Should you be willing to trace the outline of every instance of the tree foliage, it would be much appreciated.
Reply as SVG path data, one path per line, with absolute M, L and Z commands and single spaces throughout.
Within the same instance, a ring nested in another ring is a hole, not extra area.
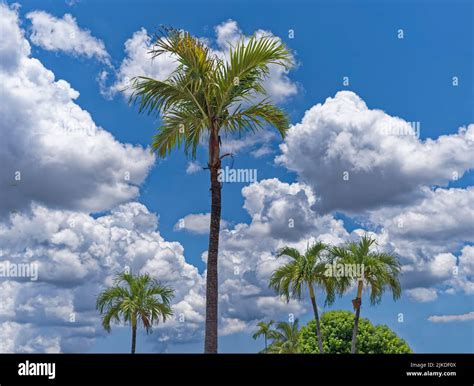
M 300 333 L 299 324 L 299 320 L 295 319 L 292 323 L 286 322 L 279 322 L 274 330 L 270 332 L 269 337 L 273 340 L 271 345 L 268 348 L 268 353 L 285 354 L 293 354 L 299 352 L 299 339 Z
M 412 353 L 412 351 L 406 342 L 395 334 L 390 328 L 385 325 L 373 325 L 367 318 L 360 318 L 357 344 L 357 353 L 378 354 L 391 354 Z M 321 316 L 321 328 L 324 339 L 323 344 L 324 352 L 337 354 L 342 353 L 350 353 L 352 332 L 354 321 L 354 314 L 349 311 L 338 310 L 336 311 L 328 311 Z M 302 327 L 299 336 L 299 352 L 304 353 L 319 353 L 318 344 L 315 327 L 315 321 L 311 320 L 307 325 Z
M 226 62 L 212 52 L 207 44 L 187 32 L 170 28 L 163 31 L 163 36 L 157 39 L 151 52 L 154 58 L 167 53 L 176 59 L 177 67 L 169 77 L 162 81 L 143 76 L 132 78 L 130 102 L 138 104 L 140 112 L 161 116 L 161 124 L 152 144 L 153 151 L 161 157 L 165 157 L 173 148 L 184 146 L 185 153 L 195 157 L 198 144 L 212 131 L 221 132 L 228 134 L 241 134 L 262 129 L 269 124 L 275 127 L 283 138 L 289 127 L 289 121 L 285 112 L 271 102 L 263 83 L 270 74 L 270 65 L 278 65 L 288 69 L 292 64 L 292 56 L 281 41 L 271 36 L 253 36 L 247 41 L 243 38 L 229 49 L 229 58 Z
M 97 299 L 96 307 L 102 315 L 102 326 L 108 332 L 110 332 L 112 322 L 118 323 L 123 322 L 127 324 L 143 326 L 147 333 L 151 332 L 153 325 L 159 324 L 160 318 L 164 323 L 172 314 L 170 303 L 174 295 L 174 290 L 169 287 L 162 285 L 148 274 L 136 275 L 124 272 L 117 275 L 113 286 L 100 293 Z

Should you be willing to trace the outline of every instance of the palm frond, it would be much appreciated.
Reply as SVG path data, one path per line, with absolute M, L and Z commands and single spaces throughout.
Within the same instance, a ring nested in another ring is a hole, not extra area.
M 280 134 L 282 138 L 284 138 L 289 127 L 289 119 L 285 112 L 281 109 L 265 100 L 259 102 L 259 103 L 242 108 L 242 107 L 237 108 L 233 113 L 223 119 L 222 124 L 222 128 L 229 133 L 241 133 L 246 131 L 255 132 L 264 128 L 268 124 L 276 128 Z

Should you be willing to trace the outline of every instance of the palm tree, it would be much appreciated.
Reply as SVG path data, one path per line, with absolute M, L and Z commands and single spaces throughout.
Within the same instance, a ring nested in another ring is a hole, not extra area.
M 336 289 L 336 281 L 331 277 L 325 275 L 327 260 L 323 253 L 327 251 L 327 245 L 321 242 L 316 242 L 312 246 L 308 247 L 305 253 L 301 254 L 296 248 L 284 247 L 278 251 L 277 257 L 286 256 L 292 258 L 289 262 L 275 270 L 270 279 L 269 286 L 282 296 L 288 301 L 292 298 L 301 299 L 304 287 L 308 289 L 313 309 L 314 316 L 316 323 L 319 351 L 323 353 L 323 347 L 320 323 L 314 287 L 316 286 L 322 288 L 326 293 L 326 297 L 325 304 L 331 304 L 334 302 Z
M 362 296 L 364 285 L 370 288 L 370 300 L 371 304 L 375 304 L 380 303 L 383 294 L 387 288 L 392 292 L 393 298 L 396 301 L 401 295 L 401 287 L 398 277 L 400 273 L 400 264 L 395 255 L 389 253 L 379 252 L 370 248 L 376 244 L 376 240 L 366 235 L 357 243 L 353 241 L 346 246 L 331 248 L 331 253 L 334 261 L 345 266 L 356 264 L 362 272 L 362 277 L 358 277 L 354 275 L 339 278 L 340 285 L 343 290 L 347 289 L 350 285 L 357 283 L 357 291 L 356 298 L 352 300 L 353 306 L 355 310 L 355 315 L 351 347 L 351 353 L 355 353 L 360 312 L 362 301 Z
M 299 338 L 300 334 L 299 325 L 299 320 L 295 319 L 292 323 L 286 322 L 278 322 L 276 329 L 271 332 L 270 337 L 274 340 L 270 346 L 270 353 L 288 354 L 299 353 Z
M 158 324 L 161 317 L 163 322 L 173 314 L 170 307 L 170 301 L 174 295 L 174 291 L 169 287 L 163 286 L 146 274 L 134 276 L 132 273 L 121 273 L 116 276 L 114 286 L 106 289 L 100 293 L 97 299 L 96 307 L 103 316 L 102 323 L 103 328 L 110 333 L 112 321 L 130 323 L 132 330 L 132 344 L 131 353 L 134 354 L 136 347 L 136 337 L 137 327 L 141 324 L 145 329 L 147 333 L 151 332 L 153 325 Z
M 139 112 L 146 112 L 161 115 L 161 125 L 153 139 L 152 149 L 159 157 L 165 157 L 174 147 L 183 145 L 185 153 L 195 158 L 197 147 L 201 141 L 206 140 L 208 144 L 208 168 L 210 172 L 211 210 L 209 243 L 207 260 L 206 297 L 205 353 L 217 353 L 218 279 L 217 267 L 221 211 L 221 182 L 219 176 L 222 159 L 229 154 L 221 154 L 221 134 L 240 135 L 247 132 L 254 132 L 270 124 L 284 137 L 289 125 L 288 117 L 284 112 L 269 101 L 263 84 L 269 73 L 269 65 L 280 65 L 287 68 L 292 64 L 291 55 L 285 46 L 277 39 L 265 36 L 261 37 L 253 36 L 247 41 L 241 39 L 229 52 L 229 59 L 225 61 L 215 55 L 205 43 L 186 32 L 172 29 L 165 29 L 161 37 L 157 39 L 151 53 L 153 57 L 165 54 L 176 58 L 178 66 L 174 72 L 164 81 L 141 76 L 134 78 L 131 87 L 133 91 L 129 102 L 139 104 Z
M 257 325 L 258 329 L 253 335 L 253 339 L 255 340 L 259 337 L 263 335 L 264 336 L 265 344 L 265 353 L 269 352 L 268 351 L 268 347 L 267 342 L 268 338 L 272 336 L 272 331 L 271 326 L 275 323 L 273 322 L 275 321 L 271 320 L 267 323 L 263 322 L 259 322 Z

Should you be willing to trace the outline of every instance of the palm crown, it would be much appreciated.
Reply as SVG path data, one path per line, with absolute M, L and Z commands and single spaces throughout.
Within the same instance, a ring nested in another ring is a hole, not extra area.
M 285 46 L 275 37 L 252 37 L 247 41 L 241 39 L 236 46 L 230 48 L 229 59 L 225 61 L 215 55 L 209 47 L 186 32 L 168 29 L 163 37 L 157 40 L 151 52 L 154 57 L 165 53 L 170 54 L 177 59 L 177 68 L 166 80 L 162 81 L 141 76 L 133 78 L 131 102 L 139 102 L 139 112 L 160 113 L 162 121 L 152 145 L 153 150 L 163 157 L 176 146 L 184 145 L 185 150 L 195 156 L 197 147 L 207 132 L 223 130 L 227 133 L 232 133 L 257 130 L 267 123 L 271 124 L 284 136 L 289 124 L 286 114 L 266 98 L 256 103 L 250 104 L 257 94 L 267 96 L 262 82 L 269 75 L 269 64 L 278 64 L 287 67 L 291 65 L 291 56 Z
M 276 329 L 272 331 L 271 336 L 274 340 L 271 346 L 271 352 L 278 353 L 287 354 L 294 353 L 298 353 L 299 349 L 299 338 L 300 334 L 299 325 L 299 320 L 295 319 L 292 323 L 286 322 L 278 322 Z
M 264 336 L 269 336 L 273 330 L 272 331 L 271 327 L 274 323 L 274 321 L 272 320 L 266 323 L 264 322 L 260 322 L 257 324 L 258 330 L 252 335 L 253 339 L 256 339 L 263 335 Z
M 365 234 L 358 243 L 353 242 L 343 247 L 333 247 L 331 250 L 332 259 L 338 263 L 344 265 L 350 265 L 357 264 L 361 269 L 362 273 L 362 277 L 356 277 L 350 276 L 339 278 L 339 285 L 342 291 L 351 286 L 356 279 L 357 283 L 357 292 L 356 297 L 353 301 L 353 305 L 356 311 L 354 320 L 354 324 L 351 347 L 351 354 L 356 352 L 358 326 L 362 301 L 362 294 L 364 285 L 370 287 L 370 302 L 373 304 L 380 302 L 386 289 L 390 289 L 394 300 L 398 299 L 401 295 L 401 287 L 398 278 L 401 269 L 400 264 L 397 259 L 393 254 L 377 251 L 372 247 L 376 244 L 376 240 Z
M 288 247 L 284 247 L 278 251 L 277 257 L 287 256 L 292 260 L 275 270 L 271 277 L 269 286 L 273 288 L 281 295 L 285 297 L 287 301 L 291 298 L 301 299 L 305 287 L 311 288 L 314 286 L 322 287 L 326 293 L 326 297 L 325 304 L 333 304 L 338 283 L 332 278 L 325 275 L 327 260 L 324 254 L 327 250 L 327 246 L 321 242 L 317 242 L 308 248 L 303 255 L 296 248 Z
M 398 276 L 400 273 L 400 264 L 397 258 L 392 254 L 378 251 L 373 249 L 376 244 L 376 240 L 367 236 L 363 236 L 359 242 L 353 242 L 343 247 L 334 247 L 330 249 L 334 259 L 335 257 L 340 264 L 357 264 L 363 267 L 363 278 L 361 278 L 364 284 L 370 288 L 370 302 L 373 304 L 379 303 L 385 290 L 390 289 L 394 300 L 398 299 L 401 295 L 401 288 Z M 350 286 L 355 278 L 353 277 L 343 277 L 339 281 L 344 290 Z
M 259 322 L 257 325 L 258 329 L 252 336 L 254 340 L 260 337 L 261 336 L 263 336 L 265 341 L 265 354 L 268 350 L 268 343 L 267 345 L 268 338 L 272 338 L 274 332 L 271 328 L 275 321 L 271 320 L 267 323 L 263 322 Z
M 147 274 L 134 276 L 133 274 L 124 272 L 117 275 L 113 286 L 104 290 L 97 298 L 97 308 L 103 316 L 102 323 L 103 328 L 109 333 L 111 329 L 111 322 L 121 323 L 121 321 L 132 326 L 132 353 L 135 353 L 136 336 L 136 332 L 138 325 L 144 327 L 147 333 L 151 332 L 153 325 L 158 324 L 161 319 L 164 323 L 172 314 L 170 303 L 174 293 L 171 288 L 161 285 Z
M 323 354 L 323 340 L 321 332 L 318 309 L 315 296 L 314 286 L 320 287 L 325 291 L 326 295 L 325 304 L 332 304 L 335 299 L 335 293 L 343 291 L 335 278 L 325 275 L 328 259 L 327 252 L 328 246 L 321 242 L 317 242 L 307 248 L 306 252 L 302 255 L 297 249 L 290 247 L 285 247 L 278 251 L 277 257 L 286 256 L 292 258 L 289 262 L 275 270 L 270 279 L 269 286 L 273 288 L 288 301 L 292 298 L 300 299 L 302 297 L 303 287 L 308 288 L 316 324 L 319 351 Z

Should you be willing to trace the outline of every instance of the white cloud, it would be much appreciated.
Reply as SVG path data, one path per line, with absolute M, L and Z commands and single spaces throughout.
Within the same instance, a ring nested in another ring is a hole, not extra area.
M 28 207 L 32 201 L 54 207 L 90 211 L 106 210 L 137 196 L 139 192 L 138 186 L 143 182 L 155 159 L 145 148 L 120 143 L 108 132 L 95 124 L 90 114 L 74 102 L 80 94 L 65 80 L 56 80 L 54 74 L 43 66 L 40 61 L 29 56 L 30 48 L 19 26 L 18 16 L 15 10 L 0 3 L 0 20 L 2 32 L 2 43 L 0 47 L 0 78 L 2 102 L 0 106 L 0 133 L 2 140 L 0 151 L 0 181 L 3 187 L 0 191 L 0 214 L 13 210 L 19 211 Z
M 35 204 L 28 213 L 11 215 L 8 222 L 0 223 L 0 261 L 10 260 L 19 263 L 33 262 L 38 265 L 38 280 L 34 282 L 11 278 L 3 282 L 1 290 L 8 300 L 0 306 L 0 327 L 15 329 L 3 345 L 4 351 L 26 352 L 43 351 L 81 352 L 89 349 L 96 339 L 104 335 L 95 306 L 95 296 L 105 286 L 111 285 L 114 274 L 128 266 L 135 272 L 147 272 L 176 289 L 176 297 L 172 303 L 176 318 L 157 328 L 155 344 L 161 349 L 168 344 L 201 340 L 203 334 L 205 273 L 200 274 L 196 267 L 186 262 L 183 248 L 178 242 L 166 242 L 156 229 L 158 218 L 139 203 L 129 203 L 117 207 L 108 214 L 96 218 L 80 212 L 48 209 Z M 220 333 L 224 335 L 249 329 L 260 319 L 269 317 L 278 318 L 293 313 L 298 316 L 305 312 L 305 305 L 294 301 L 286 304 L 267 288 L 269 275 L 282 261 L 277 261 L 271 253 L 288 241 L 272 237 L 271 227 L 286 221 L 284 212 L 272 210 L 272 198 L 285 200 L 292 196 L 298 196 L 300 205 L 308 206 L 308 199 L 302 186 L 279 183 L 276 179 L 248 186 L 243 194 L 254 202 L 246 206 L 254 219 L 251 224 L 239 224 L 231 230 L 222 230 L 220 262 Z M 346 233 L 340 222 L 327 217 L 315 220 L 312 230 L 322 238 L 346 237 Z M 301 235 L 293 245 L 304 248 L 308 233 Z M 298 216 L 314 216 L 302 210 Z M 75 322 L 70 322 L 71 314 L 75 314 Z M 256 190 L 264 197 L 256 198 Z M 243 248 L 247 244 L 253 248 Z
M 32 43 L 41 47 L 46 50 L 57 51 L 62 51 L 77 56 L 84 56 L 88 58 L 94 57 L 106 64 L 110 66 L 110 57 L 102 40 L 92 36 L 91 32 L 80 28 L 72 15 L 66 14 L 61 18 L 57 18 L 47 12 L 41 11 L 35 11 L 27 14 L 26 18 L 30 19 L 32 24 L 32 32 L 30 36 Z
M 201 166 L 200 163 L 195 161 L 189 161 L 186 170 L 186 174 L 194 174 L 199 172 L 203 170 L 202 164 Z
M 454 179 L 459 178 L 467 171 L 474 167 L 474 124 L 459 129 L 458 134 L 444 135 L 436 139 L 419 140 L 415 135 L 415 131 L 409 123 L 400 118 L 390 116 L 382 111 L 369 109 L 363 100 L 352 91 L 340 91 L 332 98 L 327 98 L 324 104 L 317 104 L 306 112 L 301 122 L 291 127 L 284 143 L 280 146 L 282 154 L 276 158 L 277 162 L 298 173 L 299 179 L 310 185 L 320 198 L 316 206 L 322 211 L 342 210 L 350 213 L 387 205 L 411 202 L 418 197 L 423 196 L 422 186 L 440 185 L 444 186 Z
M 461 272 L 467 275 L 472 276 L 474 275 L 474 245 L 467 245 L 462 248 L 461 253 L 459 257 L 459 265 Z
M 139 203 L 128 203 L 115 208 L 110 214 L 94 218 L 83 213 L 47 209 L 39 206 L 34 206 L 29 214 L 13 214 L 8 223 L 0 223 L 0 261 L 10 260 L 19 263 L 35 262 L 38 266 L 38 281 L 32 281 L 11 277 L 2 279 L 0 287 L 7 300 L 0 306 L 0 330 L 8 327 L 19 331 L 13 343 L 4 343 L 3 351 L 85 351 L 98 338 L 104 335 L 95 306 L 95 297 L 104 286 L 111 285 L 115 273 L 123 270 L 127 265 L 134 272 L 147 272 L 177 291 L 173 304 L 176 318 L 159 327 L 155 335 L 157 342 L 171 340 L 175 343 L 200 338 L 204 312 L 204 280 L 196 267 L 185 262 L 183 247 L 178 243 L 165 241 L 157 230 L 157 217 Z M 22 340 L 25 334 L 29 337 L 28 341 Z M 183 321 L 178 320 L 182 313 Z M 71 322 L 72 313 L 75 321 Z
M 452 315 L 431 316 L 427 319 L 432 322 L 450 322 L 463 321 L 467 321 L 474 320 L 474 311 L 464 314 L 456 315 Z
M 458 291 L 464 292 L 469 295 L 474 295 L 474 282 L 473 278 L 474 272 L 474 245 L 465 245 L 461 250 L 461 252 L 458 258 L 458 264 L 457 271 L 454 272 L 454 274 L 449 283 L 452 288 L 448 289 L 449 293 L 454 293 Z
M 271 141 L 275 139 L 276 135 L 272 131 L 262 130 L 251 135 L 247 135 L 241 138 L 236 138 L 231 136 L 225 135 L 222 138 L 222 143 L 221 150 L 222 154 L 230 153 L 234 155 L 241 152 L 250 150 L 250 154 L 256 158 L 260 157 L 271 152 L 270 145 Z
M 158 218 L 139 203 L 130 203 L 114 209 L 110 214 L 94 218 L 83 213 L 47 209 L 36 205 L 29 214 L 12 215 L 9 222 L 0 225 L 0 260 L 10 260 L 18 262 L 36 262 L 39 266 L 38 282 L 7 280 L 0 289 L 8 300 L 0 305 L 0 325 L 15 330 L 4 343 L 5 351 L 83 351 L 92 345 L 95 339 L 103 335 L 94 306 L 95 296 L 102 287 L 112 283 L 113 274 L 129 265 L 134 272 L 147 272 L 175 288 L 177 292 L 173 305 L 176 318 L 159 327 L 154 336 L 156 345 L 162 349 L 171 343 L 195 341 L 202 339 L 205 303 L 204 297 L 205 273 L 200 274 L 194 266 L 185 261 L 183 247 L 178 243 L 165 241 L 156 229 Z M 243 188 L 244 206 L 251 218 L 250 224 L 241 223 L 221 231 L 220 253 L 219 257 L 220 335 L 250 331 L 257 320 L 286 318 L 290 312 L 299 318 L 308 311 L 307 299 L 287 304 L 268 288 L 268 280 L 271 274 L 284 260 L 275 258 L 273 253 L 285 244 L 302 250 L 316 238 L 330 244 L 340 244 L 358 235 L 363 230 L 357 230 L 350 234 L 345 230 L 342 222 L 329 215 L 320 216 L 311 209 L 315 200 L 310 188 L 300 183 L 287 184 L 274 179 L 260 181 Z M 435 255 L 432 261 L 413 261 L 405 265 L 408 270 L 417 271 L 409 295 L 417 301 L 428 301 L 435 296 L 436 291 L 421 288 L 419 277 L 428 272 L 430 277 L 437 278 L 434 284 L 452 282 L 452 268 L 456 265 L 456 257 L 449 253 Z M 389 246 L 387 234 L 376 234 L 382 248 Z M 463 260 L 468 273 L 470 248 L 465 247 Z M 207 213 L 196 216 L 198 225 L 209 221 Z M 76 323 L 69 323 L 70 312 L 76 313 Z M 289 226 L 290 217 L 293 221 L 293 227 Z
M 128 96 L 129 94 L 127 88 L 130 84 L 131 79 L 137 76 L 145 76 L 160 80 L 167 78 L 176 67 L 176 62 L 171 55 L 164 54 L 153 59 L 149 52 L 153 48 L 153 43 L 145 28 L 143 28 L 134 33 L 132 37 L 125 42 L 125 58 L 122 62 L 117 72 L 117 79 L 110 89 L 111 94 L 124 90 Z
M 440 188 L 433 190 L 423 188 L 424 198 L 408 204 L 382 208 L 368 213 L 367 217 L 370 221 L 367 225 L 371 228 L 379 228 L 381 233 L 376 237 L 385 244 L 387 248 L 394 251 L 400 258 L 403 264 L 402 288 L 410 289 L 421 287 L 428 289 L 435 285 L 444 285 L 449 287 L 449 291 L 461 291 L 467 294 L 474 293 L 474 284 L 471 279 L 473 258 L 471 254 L 474 247 L 465 244 L 474 243 L 474 187 L 444 189 Z
M 421 302 L 430 302 L 436 300 L 438 297 L 437 292 L 435 289 L 429 288 L 416 288 L 405 291 L 409 297 L 416 301 Z
M 453 247 L 468 241 L 474 242 L 474 186 L 464 188 L 454 188 L 446 189 L 438 188 L 434 190 L 424 189 L 422 199 L 418 201 L 401 206 L 389 207 L 370 212 L 369 218 L 373 223 L 383 225 L 384 229 L 390 233 L 392 237 L 402 238 L 406 241 L 417 240 L 421 239 L 433 245 L 440 244 L 444 245 L 448 243 Z
M 18 26 L 18 14 L 17 16 L 18 7 L 14 6 L 8 7 L 4 4 L 0 4 L 0 17 L 2 38 L 0 41 L 0 69 L 4 72 L 8 72 L 16 70 L 24 57 L 29 55 L 31 51 L 29 43 L 24 38 L 23 33 Z
M 261 147 L 255 150 L 251 151 L 251 155 L 256 158 L 260 158 L 273 153 L 273 149 L 267 144 L 266 144 Z
M 210 213 L 202 213 L 200 214 L 190 214 L 179 220 L 174 226 L 174 230 L 186 230 L 193 233 L 200 234 L 209 234 L 210 218 Z M 221 219 L 221 228 L 225 228 L 228 224 L 226 220 Z
M 253 327 L 257 320 L 287 318 L 291 312 L 298 317 L 304 314 L 308 306 L 307 299 L 302 302 L 292 301 L 288 304 L 278 297 L 267 285 L 273 271 L 286 261 L 275 258 L 275 252 L 284 245 L 291 245 L 303 250 L 315 237 L 326 242 L 341 243 L 349 236 L 343 226 L 342 222 L 334 219 L 330 215 L 319 216 L 310 209 L 314 198 L 309 188 L 299 183 L 288 184 L 275 179 L 270 179 L 254 183 L 241 190 L 245 200 L 244 206 L 252 219 L 249 224 L 241 223 L 221 231 L 219 258 L 220 304 L 223 321 L 223 333 L 237 329 L 242 331 Z M 234 324 L 235 319 L 246 322 L 246 328 L 242 323 Z M 204 252 L 203 259 L 207 257 Z M 226 325 L 226 319 L 230 325 Z

